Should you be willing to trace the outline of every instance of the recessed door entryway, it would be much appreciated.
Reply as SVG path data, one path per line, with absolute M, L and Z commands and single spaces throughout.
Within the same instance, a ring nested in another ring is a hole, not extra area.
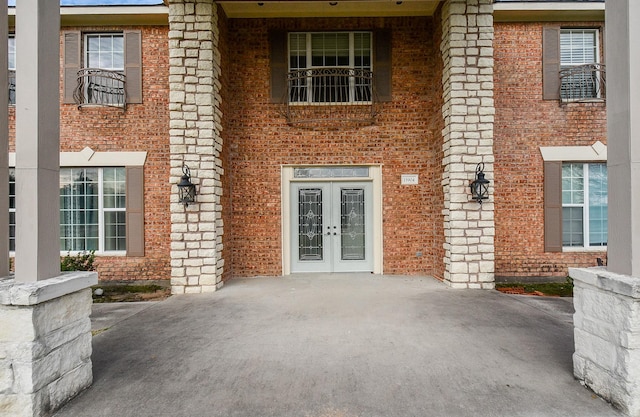
M 284 275 L 295 273 L 366 272 L 383 274 L 382 205 L 382 165 L 312 165 L 308 166 L 282 166 L 282 269 Z
M 291 272 L 373 272 L 373 227 L 372 186 L 371 182 L 348 182 L 344 181 L 328 182 L 311 182 L 291 183 L 291 251 L 292 259 Z

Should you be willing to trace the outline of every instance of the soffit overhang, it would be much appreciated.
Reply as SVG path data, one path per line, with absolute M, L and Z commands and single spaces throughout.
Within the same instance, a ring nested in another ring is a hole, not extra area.
M 164 5 L 158 5 L 154 6 L 115 6 L 93 7 L 60 7 L 61 26 L 112 26 L 135 25 L 159 25 L 168 26 L 168 7 Z M 15 8 L 9 8 L 9 26 L 15 26 Z
M 577 21 L 604 21 L 605 11 L 605 3 L 583 2 L 502 2 L 494 4 L 494 21 L 499 22 L 542 22 L 561 21 L 566 22 Z
M 285 0 L 277 1 L 258 1 L 237 0 L 233 1 L 218 1 L 228 18 L 279 18 L 292 17 L 296 18 L 315 17 L 374 17 L 417 16 L 433 16 L 441 0 L 358 0 L 318 1 L 314 0 L 306 1 Z

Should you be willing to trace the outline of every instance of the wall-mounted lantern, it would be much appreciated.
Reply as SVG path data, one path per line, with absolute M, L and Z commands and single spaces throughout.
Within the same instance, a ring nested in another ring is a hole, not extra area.
M 186 208 L 191 203 L 195 202 L 196 191 L 196 187 L 191 181 L 190 171 L 189 167 L 184 163 L 182 168 L 183 174 L 180 181 L 177 185 L 178 185 L 179 195 L 179 202 L 183 204 Z
M 482 204 L 482 201 L 488 199 L 489 193 L 488 188 L 490 181 L 485 179 L 484 168 L 484 163 L 477 164 L 475 175 L 477 175 L 475 179 L 470 185 L 472 199 L 476 200 L 480 204 Z

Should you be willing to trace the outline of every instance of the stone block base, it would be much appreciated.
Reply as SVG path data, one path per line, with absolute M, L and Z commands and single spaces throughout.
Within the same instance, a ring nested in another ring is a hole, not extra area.
M 574 301 L 575 311 L 574 320 L 575 352 L 573 356 L 575 377 L 599 395 L 619 408 L 629 416 L 640 417 L 640 278 L 631 277 L 612 273 L 603 268 L 591 268 L 587 269 L 569 268 L 569 274 L 574 280 Z
M 97 284 L 97 272 L 73 272 L 52 279 L 30 283 L 19 283 L 12 279 L 0 279 L 0 416 L 23 417 L 37 417 L 49 415 L 92 383 L 91 344 L 91 328 L 90 317 L 92 302 L 90 286 Z

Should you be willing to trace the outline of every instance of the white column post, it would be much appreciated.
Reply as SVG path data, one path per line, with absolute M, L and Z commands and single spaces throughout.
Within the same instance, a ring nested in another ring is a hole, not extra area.
M 8 164 L 8 106 L 0 105 L 0 212 L 8 212 L 9 205 Z M 9 275 L 9 224 L 7 216 L 0 216 L 0 277 Z M 8 86 L 8 23 L 7 19 L 0 19 L 0 85 Z M 8 88 L 0 88 L 0 103 L 8 104 Z M 8 16 L 7 0 L 0 0 L 0 16 Z
M 638 216 L 640 208 L 640 123 L 637 116 L 640 112 L 640 46 L 637 42 L 640 31 L 640 3 L 636 0 L 606 0 L 606 11 L 607 116 L 608 166 L 608 268 L 570 268 L 569 272 L 574 281 L 574 328 L 575 350 L 573 357 L 575 376 L 595 392 L 618 407 L 629 416 L 640 417 L 640 314 L 640 220 Z
M 16 4 L 17 79 L 16 84 L 16 199 L 17 224 L 16 243 L 16 278 L 6 277 L 0 279 L 0 414 L 14 417 L 42 417 L 50 415 L 92 383 L 90 314 L 92 302 L 90 286 L 97 284 L 97 273 L 82 271 L 60 274 L 59 211 L 59 18 L 59 2 L 55 0 L 18 0 Z M 7 219 L 8 180 L 5 188 L 7 152 L 0 159 L 0 210 L 5 210 L 3 219 Z M 0 35 L 1 74 L 7 75 L 7 34 Z M 0 227 L 0 250 L 8 239 L 8 233 L 1 232 L 4 225 Z M 7 105 L 7 85 L 5 81 L 0 98 Z M 0 144 L 6 124 L 3 119 L 0 123 Z M 7 0 L 1 0 L 0 8 L 6 13 Z
M 640 111 L 640 82 L 638 78 L 640 71 L 640 44 L 636 41 L 640 35 L 640 2 L 627 0 L 606 1 L 606 21 L 607 31 L 606 50 L 607 78 L 609 82 L 607 86 L 608 175 L 609 209 L 608 271 L 640 278 L 640 191 L 640 125 L 640 120 L 637 116 Z
M 59 212 L 59 54 L 60 9 L 58 1 L 44 0 L 21 0 L 16 2 L 16 206 L 16 256 L 15 260 L 16 280 L 22 282 L 31 282 L 58 276 L 60 271 Z

